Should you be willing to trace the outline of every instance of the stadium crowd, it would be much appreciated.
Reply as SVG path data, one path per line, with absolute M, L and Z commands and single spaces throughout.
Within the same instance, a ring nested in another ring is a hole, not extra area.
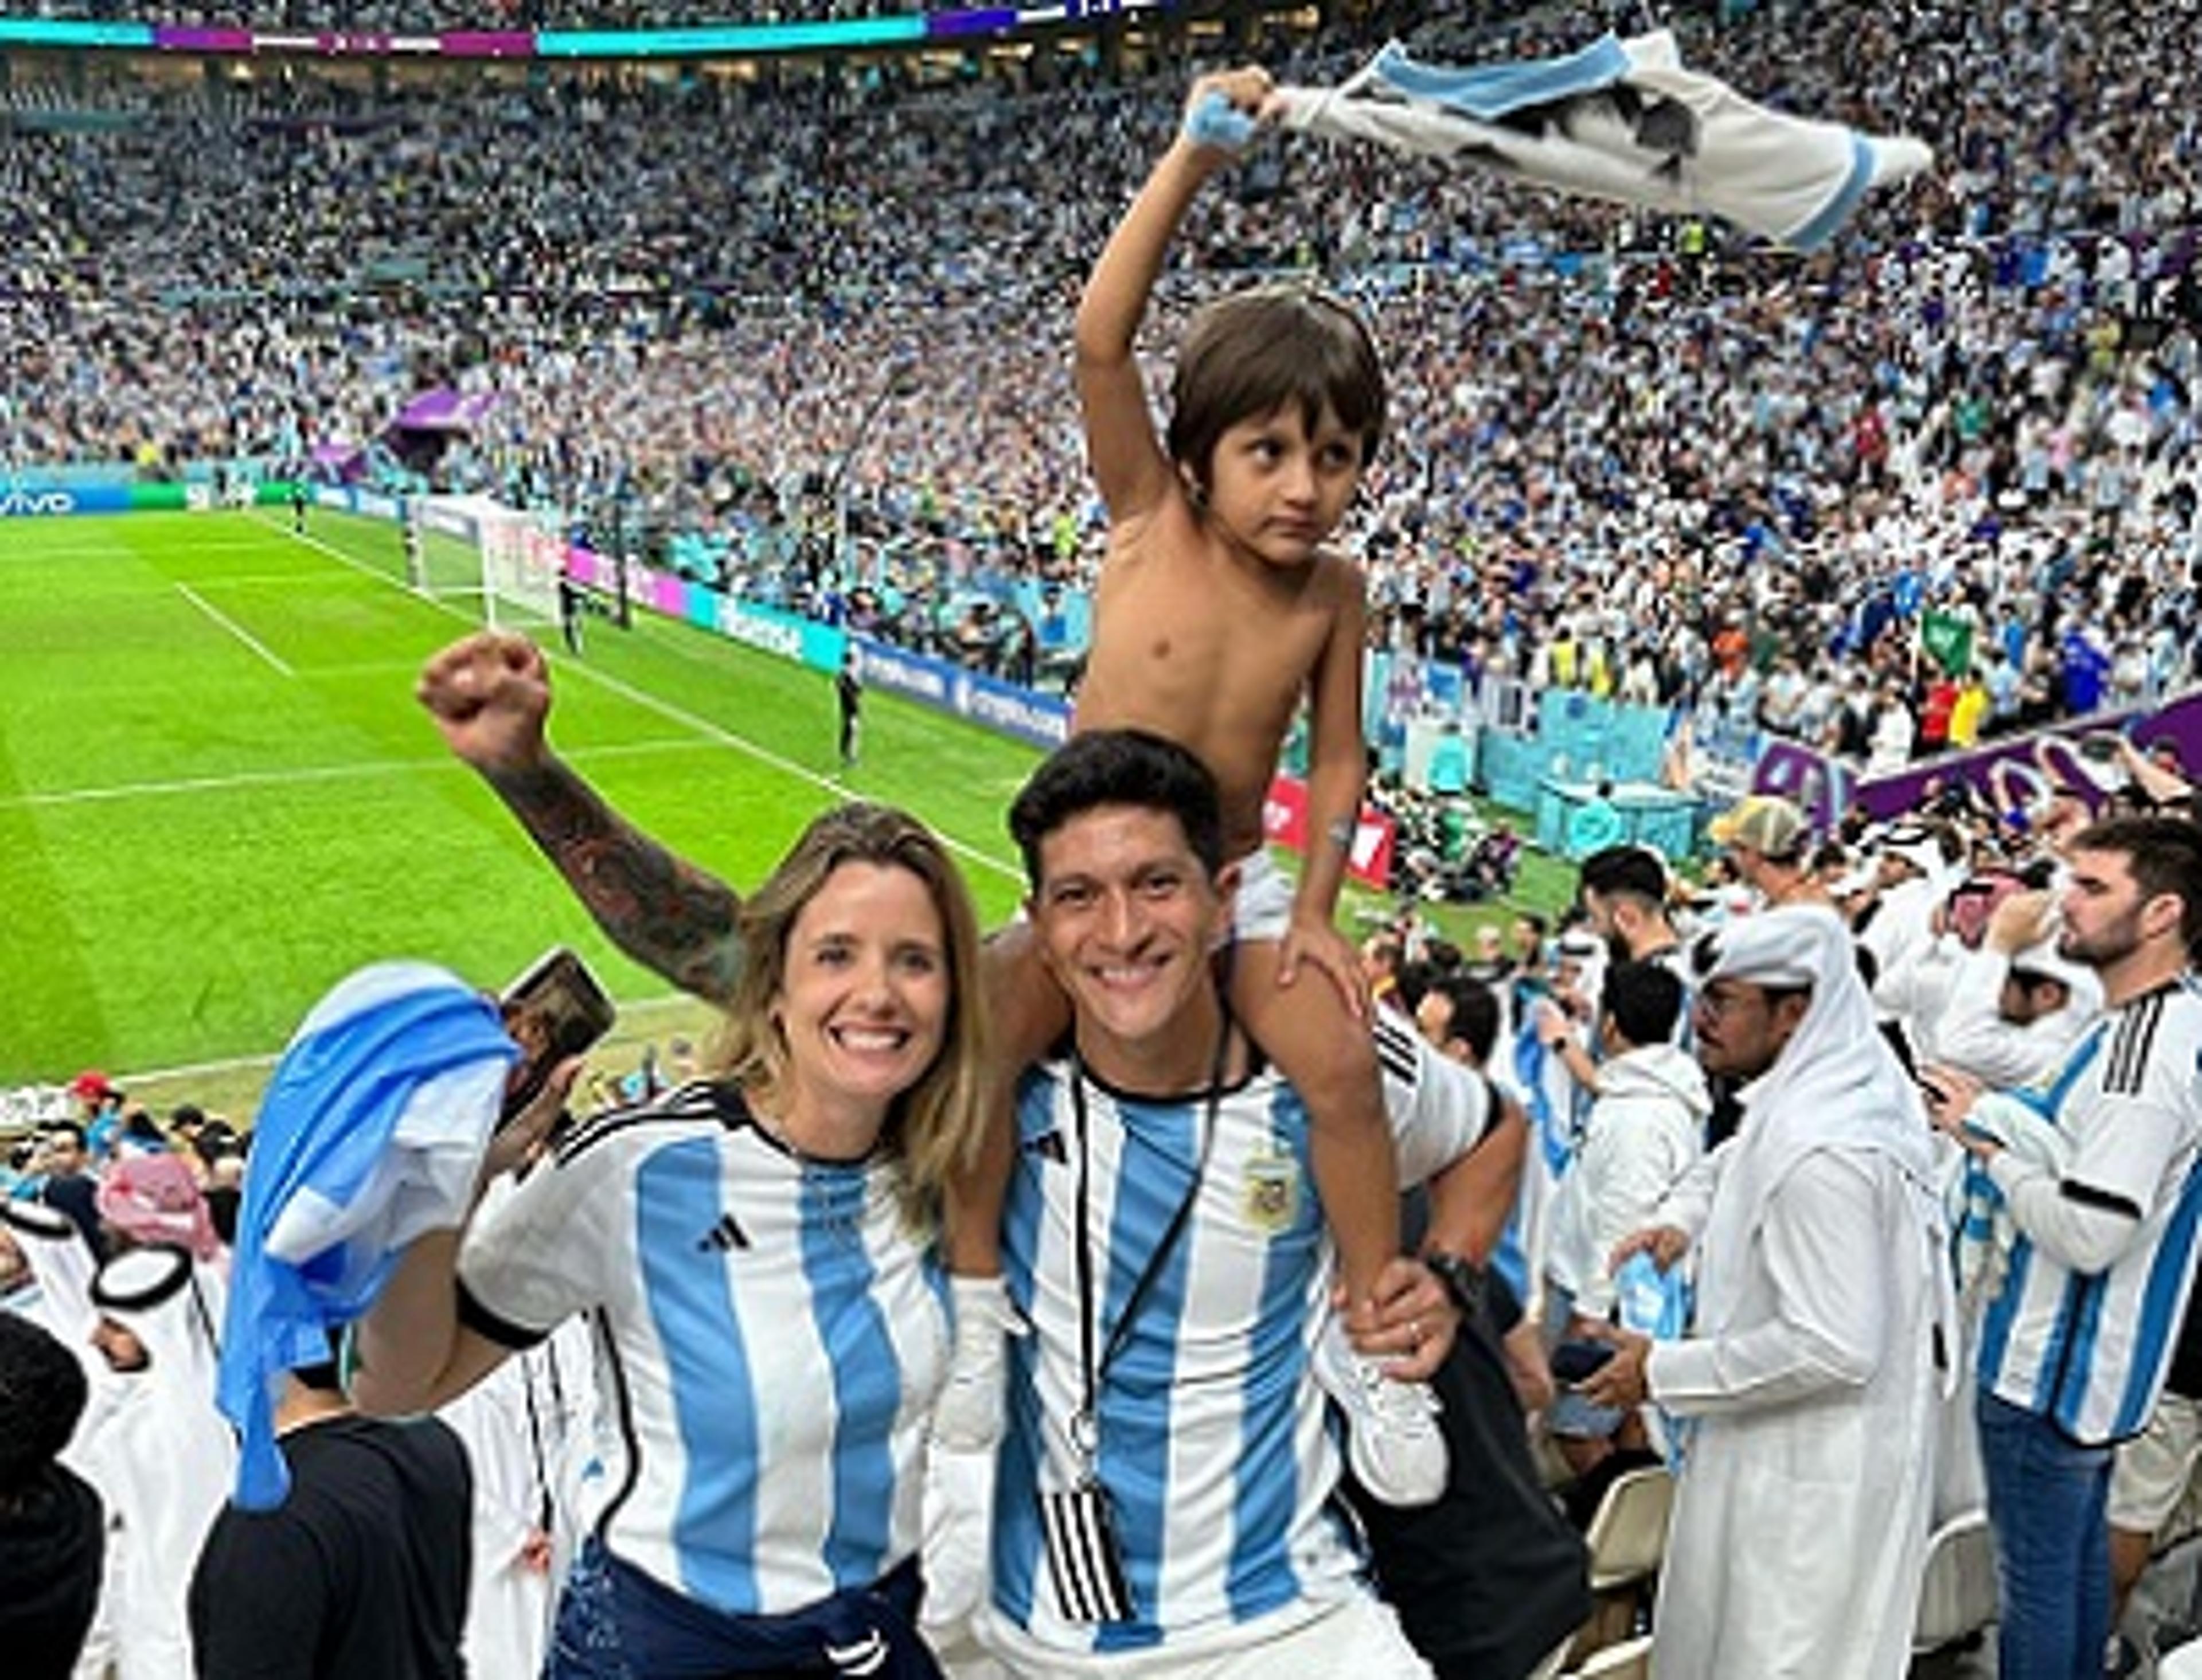
M 1229 1602 L 1233 1636 L 1413 1641 L 1440 1672 L 1525 1674 L 1581 1618 L 1585 1550 L 1530 1483 L 1504 1507 L 1534 1436 L 1582 1520 L 1686 1460 L 1654 1617 L 1664 1673 L 1900 1674 L 1932 1533 L 1985 1522 L 2002 1563 L 2003 1672 L 2128 1672 L 2166 1630 L 2137 1612 L 2101 1653 L 2155 1548 L 2176 1531 L 2202 1436 L 2202 827 L 2177 765 L 2127 752 L 2124 792 L 2058 785 L 2040 810 L 1952 784 L 1929 810 L 1815 835 L 1802 811 L 1750 799 L 1714 822 L 1710 889 L 1692 897 L 1649 852 L 1609 848 L 1584 860 L 1579 905 L 1471 955 L 1408 925 L 1370 940 L 1380 1061 L 1464 1093 L 1440 1170 L 1527 1118 L 1525 1182 L 1481 1184 L 1492 1239 L 1446 1272 L 1457 1371 L 1442 1416 L 1454 1481 L 1413 1530 L 1363 1499 L 1399 1626 L 1356 1584 L 1249 1608 L 1199 1548 L 1120 1552 L 1093 1442 L 1117 1341 L 1096 1351 L 1089 1277 L 1033 1303 L 1003 1465 L 1037 1496 L 1016 1506 L 991 1585 L 1027 1672 L 1116 1671 L 1089 1624 Z M 419 1634 L 410 1672 L 584 1674 L 609 1629 L 773 1665 L 763 1612 L 799 1601 L 805 1648 L 929 1676 L 913 1623 L 921 1563 L 942 1599 L 985 1595 L 977 1547 L 916 1518 L 939 1303 L 893 1199 L 937 1186 L 979 1082 L 969 908 L 921 825 L 846 808 L 743 909 L 616 826 L 485 700 L 437 714 L 592 908 L 664 906 L 743 943 L 719 1085 L 549 1141 L 565 1092 L 539 1096 L 406 1251 L 368 1323 L 368 1384 L 441 1401 L 445 1425 L 351 1415 L 322 1319 L 356 1319 L 386 1278 L 309 1310 L 268 1283 L 283 1210 L 328 1219 L 310 1128 L 253 1139 L 180 1109 L 164 1126 L 88 1073 L 79 1118 L 11 1163 L 0 1240 L 0 1556 L 34 1560 L 36 1588 L 0 1591 L 0 1648 L 51 1672 L 202 1673 L 306 1612 L 251 1561 L 299 1556 L 339 1509 L 371 1506 L 420 1568 L 315 1584 L 361 1634 Z M 1694 708 L 1893 762 L 2000 727 L 2144 702 L 2192 680 L 2199 634 L 2192 191 L 2198 143 L 2177 7 L 2133 13 L 2113 39 L 2081 4 L 1779 9 L 1687 34 L 1693 55 L 1754 91 L 1876 130 L 1923 133 L 1943 159 L 1934 181 L 1869 208 L 1835 253 L 1777 261 L 1697 226 L 1551 206 L 1433 169 L 1299 144 L 1259 150 L 1180 244 L 1154 345 L 1249 273 L 1314 270 L 1376 325 L 1396 419 L 1351 516 L 1375 632 L 1479 673 Z M 724 586 L 854 613 L 857 590 L 974 580 L 992 569 L 1092 581 L 1105 516 L 1086 489 L 1065 363 L 1070 291 L 1119 214 L 1132 170 L 1163 148 L 1183 81 L 1073 77 L 1071 86 L 436 84 L 371 96 L 303 77 L 243 94 L 117 90 L 115 127 L 13 132 L 0 150 L 15 462 L 294 462 L 363 443 L 432 385 L 497 391 L 474 434 L 387 469 L 712 540 Z M 1153 1029 L 1209 1070 L 1192 1207 L 1226 1100 L 1263 1135 L 1293 1106 L 1243 1049 L 1204 954 L 1222 936 L 1215 790 L 1183 749 L 1080 736 L 1019 797 L 1033 925 L 1069 950 L 1133 831 L 1172 866 L 1135 876 L 1161 969 L 1189 974 L 1176 1014 L 1116 1027 L 1127 960 L 1063 967 L 1076 1049 L 1027 1091 L 1117 1172 L 1135 1107 L 1202 1108 L 1081 1060 Z M 771 1237 L 800 1247 L 801 1278 L 742 1277 L 786 1345 L 758 1350 L 878 1425 L 883 1465 L 805 1463 L 814 1489 L 746 1552 L 680 1511 L 764 1461 L 684 1411 L 684 1381 L 810 1438 L 666 1268 L 717 1275 Z M 1292 1289 L 1204 1248 L 1200 1311 L 1246 1284 L 1263 1336 L 1296 1348 L 1319 1216 L 1257 1149 L 1196 1234 L 1306 1230 Z M 1273 1487 L 1217 1529 L 1285 1531 L 1268 1492 L 1298 1485 L 1304 1530 L 1352 1574 L 1356 1551 L 1321 1515 L 1339 1456 L 1298 1373 Z M 253 1349 L 264 1385 L 215 1413 L 221 1297 L 251 1287 L 306 1341 Z M 1023 1282 L 1039 1276 L 1063 1131 L 1042 1131 L 1011 1201 Z M 1581 15 L 1416 34 L 1431 51 L 1546 50 L 1581 38 Z M 480 999 L 451 984 L 486 1134 L 513 1053 Z M 1478 1604 L 1503 1665 L 1425 1612 L 1537 1559 L 1532 1581 Z M 1178 756 L 1170 801 L 1095 792 L 1117 753 Z M 256 1526 L 222 1500 L 280 1458 L 291 1530 Z M 810 1360 L 809 1311 L 841 1290 L 863 1358 Z M 602 1370 L 653 1374 L 598 1433 L 582 1323 Z M 368 1131 L 345 1054 L 309 1057 L 317 1097 Z M 295 1644 L 326 1675 L 394 1668 L 367 1639 Z M 1327 81 L 1353 52 L 1277 34 L 1281 73 Z M 1018 1435 L 1082 1362 L 1085 1401 L 1053 1442 Z M 1231 1381 L 1192 1385 L 1204 1442 L 1241 1426 Z M 876 1502 L 853 1562 L 838 1526 L 821 1547 L 798 1523 Z M 892 957 L 861 1019 L 832 972 Z M 806 526 L 845 499 L 852 575 Z M 386 1467 L 371 1485 L 314 1448 L 343 1440 Z M 1039 1471 L 1068 1452 L 1086 1483 L 1056 1490 Z M 1686 1252 L 1699 1291 L 1693 1325 L 1674 1282 Z
M 1974 729 L 2153 698 L 2190 676 L 2197 634 L 2195 122 L 2181 85 L 2182 8 L 2152 9 L 2110 41 L 2081 6 L 1754 11 L 1725 28 L 1678 17 L 1686 53 L 1757 96 L 1936 145 L 1931 176 L 1867 207 L 1838 251 L 1807 261 L 1750 254 L 1722 229 L 1563 203 L 1428 167 L 1295 138 L 1257 152 L 1164 287 L 1169 315 L 1253 271 L 1311 272 L 1355 296 L 1378 325 L 1398 385 L 1394 429 L 1353 524 L 1385 636 L 1499 673 L 1704 708 L 1887 761 L 1946 744 L 1949 696 L 1932 697 L 1911 654 L 1927 614 L 1964 622 L 1987 705 L 1963 708 Z M 5 433 L 16 461 L 302 460 L 323 445 L 368 445 L 411 393 L 441 383 L 498 391 L 502 404 L 433 466 L 439 479 L 575 510 L 606 540 L 698 538 L 687 562 L 737 589 L 828 608 L 856 581 L 949 595 L 974 573 L 1089 578 L 1102 528 L 1067 426 L 1066 313 L 1072 281 L 1172 111 L 1162 82 L 1077 65 L 1045 87 L 998 74 L 944 87 L 902 86 L 872 72 L 779 85 L 559 78 L 524 91 L 450 78 L 370 92 L 298 72 L 240 89 L 115 90 L 135 121 L 101 133 L 16 132 L 0 150 L 13 362 Z M 1488 27 L 1378 14 L 1316 39 L 1257 26 L 1246 46 L 1286 79 L 1334 81 L 1386 30 L 1434 56 L 1545 52 L 1579 44 L 1601 20 L 1567 9 Z M 817 563 L 836 501 L 857 539 L 857 579 Z
M 1425 1514 L 1362 1505 L 1406 1630 L 1440 1674 L 1518 1675 L 1587 1612 L 1583 1548 L 1554 1513 L 1600 1532 L 1602 1509 L 1659 1494 L 1686 1439 L 1699 1516 L 1738 1448 L 1740 1416 L 1810 1442 L 1827 1407 L 1793 1402 L 1822 1360 L 1885 1361 L 1931 1324 L 1979 1360 L 1981 1429 L 2024 1413 L 2038 1347 L 2002 1348 L 1998 1297 L 2078 1242 L 2040 1176 L 2049 1149 L 2069 1185 L 2123 1172 L 2147 1131 L 2146 1201 L 2111 1219 L 2105 1278 L 2192 1264 L 2184 1206 L 2202 1125 L 2184 1069 L 2202 1032 L 2186 990 L 2131 990 L 2138 952 L 2183 973 L 2202 873 L 2188 784 L 2164 766 L 2139 766 L 2131 790 L 2093 810 L 2067 788 L 2040 825 L 2015 826 L 1979 795 L 1946 800 L 1929 816 L 1821 834 L 1782 800 L 1753 797 L 1715 821 L 1720 863 L 1700 888 L 1626 846 L 1585 861 L 1579 902 L 1555 927 L 1528 917 L 1463 950 L 1410 919 L 1369 937 L 1364 959 L 1390 1033 L 1420 1028 L 1426 1059 L 1464 1063 L 1503 1090 L 1531 1126 L 1522 1188 L 1494 1188 L 1496 1247 L 1445 1399 L 1459 1485 Z M 472 1467 L 433 1496 L 414 1487 L 411 1586 L 337 1574 L 320 1624 L 265 1618 L 266 1582 L 222 1571 L 256 1521 L 221 1515 L 238 1460 L 215 1407 L 214 1343 L 234 1266 L 265 1266 L 252 1217 L 240 1248 L 239 1184 L 261 1171 L 261 1234 L 309 1170 L 290 1136 L 264 1170 L 247 1164 L 258 1139 L 187 1106 L 159 1121 L 98 1072 L 70 1085 L 77 1118 L 48 1125 L 13 1154 L 0 1216 L 0 1392 L 23 1427 L 0 1463 L 0 1554 L 16 1557 L 0 1617 L 26 1674 L 183 1673 L 221 1677 L 291 1628 L 341 1626 L 344 1606 L 403 1604 L 408 1636 L 466 1651 L 469 1673 L 532 1676 L 545 1659 L 560 1581 L 601 1565 L 581 1544 L 605 1498 L 591 1358 L 578 1333 L 540 1344 L 439 1413 Z M 1682 1424 L 1694 1407 L 1663 1293 L 1618 1262 L 1632 1232 L 1701 1228 L 1690 1190 L 1731 1134 L 1746 1007 L 1780 1008 L 1784 996 L 1843 999 L 1878 1025 L 1834 1058 L 1899 1060 L 1947 1131 L 1932 1171 L 1964 1289 L 1949 1309 L 1908 1295 L 1894 1319 L 1847 1325 L 1828 1284 L 1857 1261 L 1823 1253 L 1793 1286 L 1814 1336 L 1805 1367 Z M 2109 1498 L 2069 1521 L 2037 1480 L 1998 1485 L 2017 1460 L 1970 1426 L 1974 1379 L 1952 1376 L 1935 1424 L 1915 1408 L 1873 1450 L 1920 1530 L 1908 1540 L 1886 1506 L 1844 1555 L 1895 1558 L 1894 1634 L 1844 1673 L 1901 1675 L 1928 1529 L 1979 1523 L 2034 1535 L 2075 1521 L 2111 1548 L 2099 1611 L 2123 1618 L 2103 1671 L 2124 1674 L 2193 1631 L 2178 1602 L 2141 1581 L 2193 1527 L 2202 1307 L 2158 1312 L 2081 1360 L 2088 1392 L 2121 1393 L 2152 1370 L 2170 1389 L 2118 1446 L 2075 1447 Z M 1796 1618 L 1738 1609 L 1718 1579 L 1750 1554 L 1678 1525 L 1650 1628 L 1673 1673 L 1723 1675 Z M 1933 1612 L 1946 1637 L 1999 1616 L 2006 1675 L 2063 1673 L 2026 1654 L 2069 1582 L 2058 1573 L 2006 1581 L 2001 1609 L 1977 1577 Z M 625 1121 L 702 1089 L 670 1065 L 588 1099 Z M 930 1528 L 925 1566 L 939 1591 L 964 1601 L 984 1584 L 954 1525 Z M 1613 1595 L 1574 1641 L 1577 1660 L 1642 1624 L 1641 1581 Z M 1603 1389 L 1579 1366 L 1599 1337 L 1651 1392 Z M 1840 930 L 1836 966 L 1758 947 L 1819 928 Z M 1555 1501 L 1510 1500 L 1530 1442 Z M 332 1377 L 307 1421 L 390 1429 L 350 1414 Z M 943 1622 L 951 1675 L 994 1672 Z M 66 1494 L 78 1501 L 68 1545 L 34 1527 Z M 1762 1520 L 1833 1520 L 1822 1506 Z

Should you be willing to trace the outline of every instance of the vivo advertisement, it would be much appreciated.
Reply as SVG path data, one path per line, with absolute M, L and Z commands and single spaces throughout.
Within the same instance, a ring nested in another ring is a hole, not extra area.
M 217 508 L 282 504 L 290 499 L 293 489 L 289 483 L 237 483 L 220 491 L 209 484 L 94 485 L 65 485 L 48 483 L 0 481 L 0 518 L 45 518 L 157 511 L 209 512 Z

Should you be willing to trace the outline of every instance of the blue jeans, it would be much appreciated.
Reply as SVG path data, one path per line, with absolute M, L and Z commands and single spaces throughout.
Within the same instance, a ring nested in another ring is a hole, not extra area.
M 2113 1448 L 2075 1444 L 2047 1419 L 1982 1392 L 1976 1407 L 1989 1516 L 1995 1538 L 2001 1610 L 1998 1633 L 1999 1680 L 2099 1680 L 2111 1624 L 2106 1506 Z
M 923 1589 L 913 1560 L 868 1589 L 853 1589 L 804 1610 L 778 1616 L 731 1617 L 691 1600 L 609 1553 L 592 1537 L 575 1560 L 560 1601 L 543 1680 L 727 1680 L 742 1675 L 780 1677 L 863 1674 L 881 1680 L 940 1680 L 940 1671 L 914 1627 Z

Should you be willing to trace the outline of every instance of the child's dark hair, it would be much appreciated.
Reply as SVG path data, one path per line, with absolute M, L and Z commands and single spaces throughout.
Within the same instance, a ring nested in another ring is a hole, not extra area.
M 1196 312 L 1180 346 L 1174 373 L 1166 442 L 1169 456 L 1205 486 L 1220 438 L 1231 426 L 1295 402 L 1310 434 L 1328 408 L 1361 442 L 1363 467 L 1375 455 L 1387 418 L 1385 380 L 1373 338 L 1357 313 L 1340 299 L 1303 284 L 1270 284 L 1251 288 L 1212 302 Z

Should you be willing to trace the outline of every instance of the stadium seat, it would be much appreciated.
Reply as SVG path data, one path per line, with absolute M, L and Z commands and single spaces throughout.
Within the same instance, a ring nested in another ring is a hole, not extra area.
M 1587 1530 L 1592 1591 L 1602 1595 L 1634 1585 L 1656 1574 L 1663 1554 L 1673 1494 L 1673 1477 L 1663 1467 L 1652 1466 L 1629 1471 L 1616 1478 L 1604 1494 Z
M 1603 1648 L 1588 1657 L 1566 1680 L 1650 1680 L 1654 1639 L 1647 1634 Z
M 1993 1536 L 1985 1512 L 1975 1509 L 1943 1523 L 1930 1539 L 1913 1640 L 1914 1654 L 1926 1654 L 1975 1635 L 1997 1618 L 1998 1594 Z
M 1578 1631 L 1572 1648 L 1581 1659 L 1631 1642 L 1645 1624 L 1648 1595 L 1663 1556 L 1673 1494 L 1673 1477 L 1663 1467 L 1654 1466 L 1624 1471 L 1606 1489 L 1587 1529 L 1588 1566 L 1593 1603 L 1590 1618 Z

